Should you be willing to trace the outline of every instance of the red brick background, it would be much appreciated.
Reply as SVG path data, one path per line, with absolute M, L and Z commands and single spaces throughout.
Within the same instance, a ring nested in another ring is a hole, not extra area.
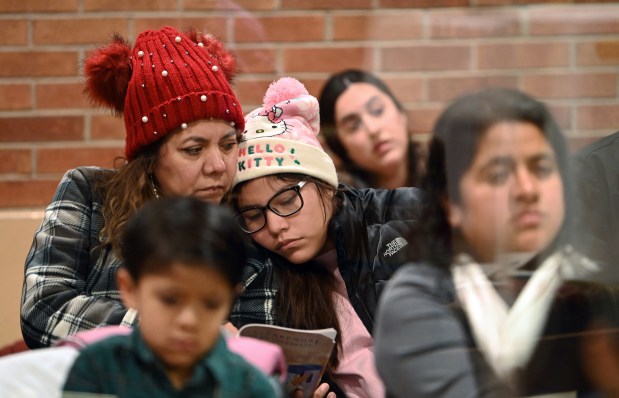
M 611 1 L 525 0 L 135 0 L 0 0 L 0 208 L 41 207 L 48 203 L 60 176 L 66 169 L 81 165 L 112 167 L 114 156 L 122 154 L 124 128 L 121 120 L 90 106 L 82 93 L 81 60 L 97 43 L 107 41 L 113 31 L 133 40 L 140 31 L 169 24 L 179 27 L 191 26 L 219 36 L 237 56 L 241 71 L 235 87 L 246 112 L 258 105 L 268 84 L 281 75 L 292 75 L 304 82 L 312 94 L 317 95 L 325 79 L 332 73 L 351 66 L 373 71 L 388 82 L 409 112 L 414 134 L 427 140 L 435 119 L 445 104 L 459 94 L 485 86 L 518 87 L 549 103 L 574 149 L 619 129 L 619 5 Z

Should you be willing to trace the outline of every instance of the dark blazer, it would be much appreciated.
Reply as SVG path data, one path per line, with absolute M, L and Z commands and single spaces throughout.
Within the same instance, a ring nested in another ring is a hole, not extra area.
M 574 245 L 583 253 L 605 266 L 606 280 L 619 281 L 619 131 L 578 151 L 573 158 L 574 162 L 575 190 L 577 202 L 577 213 L 579 221 L 575 234 Z

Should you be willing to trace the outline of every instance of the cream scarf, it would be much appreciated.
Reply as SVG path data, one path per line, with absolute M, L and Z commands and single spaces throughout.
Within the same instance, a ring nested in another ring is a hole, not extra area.
M 528 281 L 510 309 L 499 295 L 480 265 L 466 254 L 460 254 L 451 268 L 457 297 L 461 302 L 470 324 L 475 340 L 485 359 L 500 378 L 509 383 L 514 371 L 525 366 L 528 362 L 544 327 L 550 307 L 557 291 L 564 280 L 578 278 L 599 270 L 597 265 L 574 251 L 569 245 L 562 250 L 557 251 L 545 260 Z

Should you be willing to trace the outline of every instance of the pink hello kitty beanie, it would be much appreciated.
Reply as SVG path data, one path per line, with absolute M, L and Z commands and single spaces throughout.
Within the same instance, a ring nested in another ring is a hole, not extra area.
M 245 128 L 239 145 L 237 170 L 233 184 L 235 186 L 242 182 L 269 175 L 285 173 L 298 173 L 318 178 L 334 187 L 338 187 L 338 179 L 333 161 L 323 149 L 317 138 L 320 126 L 319 119 L 319 107 L 317 99 L 310 95 L 302 83 L 292 77 L 285 77 L 271 83 L 265 95 L 262 107 L 250 112 L 245 118 Z

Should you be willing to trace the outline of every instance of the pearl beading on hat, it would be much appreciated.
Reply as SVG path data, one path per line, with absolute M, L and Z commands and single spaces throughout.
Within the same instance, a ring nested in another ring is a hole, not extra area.
M 211 61 L 208 61 L 208 64 L 211 65 L 211 70 L 214 72 L 218 72 L 219 68 L 217 65 L 212 65 Z M 182 37 L 177 35 L 174 39 L 174 42 L 178 43 L 182 43 Z M 139 49 L 138 54 L 138 58 L 144 58 L 145 52 Z M 167 70 L 163 70 L 160 74 L 164 77 L 168 77 L 169 74 Z M 207 95 L 201 95 L 200 99 L 203 103 L 207 101 Z M 188 129 L 188 124 L 184 122 L 180 124 L 182 129 Z M 149 119 L 147 116 L 142 116 L 142 123 L 147 123 Z M 199 47 L 204 47 L 204 45 L 201 41 L 196 44 Z M 234 127 L 236 122 L 230 121 L 230 126 Z M 225 109 L 226 114 L 230 114 L 230 109 Z M 144 88 L 147 86 L 143 82 L 140 87 Z M 181 96 L 177 97 L 177 101 L 181 101 L 182 99 Z M 167 114 L 163 113 L 162 116 L 163 118 L 167 118 Z M 209 53 L 210 58 L 215 58 L 213 54 Z M 185 51 L 185 55 L 190 55 L 189 51 Z M 149 52 L 149 57 L 153 56 L 153 52 Z M 158 134 L 157 131 L 153 131 L 154 136 Z M 151 64 L 151 68 L 155 68 L 155 64 Z M 172 65 L 175 61 L 171 59 L 170 62 Z M 166 49 L 166 44 L 163 44 L 162 47 Z M 185 62 L 184 65 L 186 67 L 189 65 Z M 231 104 L 236 108 L 236 103 Z M 213 120 L 213 116 L 208 119 Z M 144 65 L 142 62 L 141 64 L 142 68 Z M 212 37 L 209 33 L 207 36 Z

